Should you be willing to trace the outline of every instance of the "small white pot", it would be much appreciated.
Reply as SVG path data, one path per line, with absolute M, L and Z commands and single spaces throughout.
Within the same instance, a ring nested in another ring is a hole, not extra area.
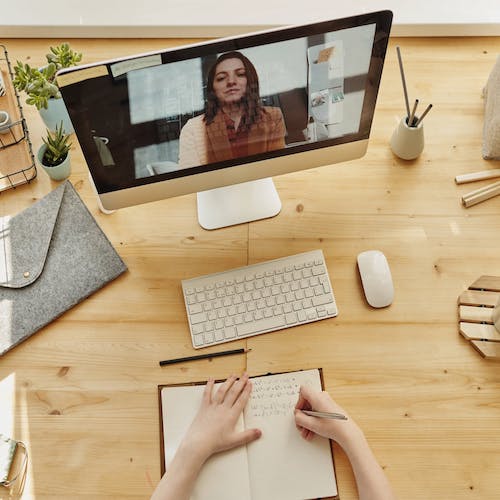
M 52 180 L 59 181 L 63 180 L 69 177 L 71 170 L 70 156 L 69 151 L 66 157 L 62 163 L 56 166 L 47 166 L 43 164 L 42 160 L 46 149 L 46 145 L 42 144 L 39 149 L 37 154 L 37 158 L 38 162 Z
M 404 160 L 412 160 L 417 158 L 422 152 L 424 148 L 424 133 L 423 124 L 421 123 L 416 127 L 409 127 L 405 118 L 401 119 L 392 136 L 390 142 L 391 148 L 394 154 Z

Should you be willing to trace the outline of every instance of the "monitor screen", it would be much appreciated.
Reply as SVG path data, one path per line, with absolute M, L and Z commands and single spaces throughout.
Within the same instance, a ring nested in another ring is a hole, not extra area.
M 65 69 L 59 72 L 57 80 L 97 191 L 105 208 L 112 209 L 192 192 L 205 191 L 359 157 L 366 151 L 392 19 L 392 12 L 384 11 L 347 18 L 278 29 Z

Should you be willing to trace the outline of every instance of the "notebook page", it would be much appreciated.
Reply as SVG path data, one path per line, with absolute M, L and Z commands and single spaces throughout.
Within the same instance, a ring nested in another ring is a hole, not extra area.
M 321 391 L 320 371 L 318 369 L 252 378 L 253 388 L 251 398 L 245 409 L 244 416 L 246 428 L 260 428 L 263 434 L 261 438 L 247 446 L 252 500 L 298 500 L 336 496 L 337 490 L 329 440 L 317 436 L 310 442 L 303 439 L 295 426 L 294 415 L 294 408 L 297 401 L 300 385 L 308 385 Z
M 236 491 L 238 500 L 250 500 L 247 454 L 244 446 L 239 448 L 220 453 L 213 456 L 204 464 L 195 484 L 191 500 L 234 500 Z M 164 445 L 166 472 L 182 439 L 189 427 L 200 406 L 205 385 L 197 385 L 195 386 L 163 387 L 161 392 L 162 406 Z M 243 420 L 240 416 L 236 429 L 243 430 Z

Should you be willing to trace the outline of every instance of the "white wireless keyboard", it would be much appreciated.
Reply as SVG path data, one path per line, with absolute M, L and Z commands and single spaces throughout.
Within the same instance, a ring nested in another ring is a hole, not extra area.
M 338 313 L 322 250 L 308 252 L 182 281 L 182 287 L 193 346 L 199 348 L 222 343 L 336 316 Z

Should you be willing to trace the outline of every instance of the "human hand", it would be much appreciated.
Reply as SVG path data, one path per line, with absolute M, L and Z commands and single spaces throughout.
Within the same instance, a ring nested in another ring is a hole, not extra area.
M 298 401 L 295 407 L 295 419 L 296 425 L 303 438 L 310 441 L 316 434 L 336 441 L 344 448 L 348 447 L 349 442 L 358 438 L 361 433 L 360 429 L 356 424 L 347 414 L 330 396 L 326 391 L 317 391 L 307 386 L 301 386 Z M 302 412 L 303 409 L 327 412 L 340 413 L 346 416 L 347 420 L 328 419 L 319 417 L 309 416 Z
M 236 431 L 235 426 L 250 396 L 252 387 L 248 374 L 244 373 L 239 379 L 232 374 L 213 394 L 214 380 L 209 380 L 205 388 L 201 405 L 181 445 L 190 449 L 192 453 L 200 454 L 203 460 L 216 453 L 244 445 L 259 438 L 261 434 L 260 429 L 248 429 L 244 431 Z

